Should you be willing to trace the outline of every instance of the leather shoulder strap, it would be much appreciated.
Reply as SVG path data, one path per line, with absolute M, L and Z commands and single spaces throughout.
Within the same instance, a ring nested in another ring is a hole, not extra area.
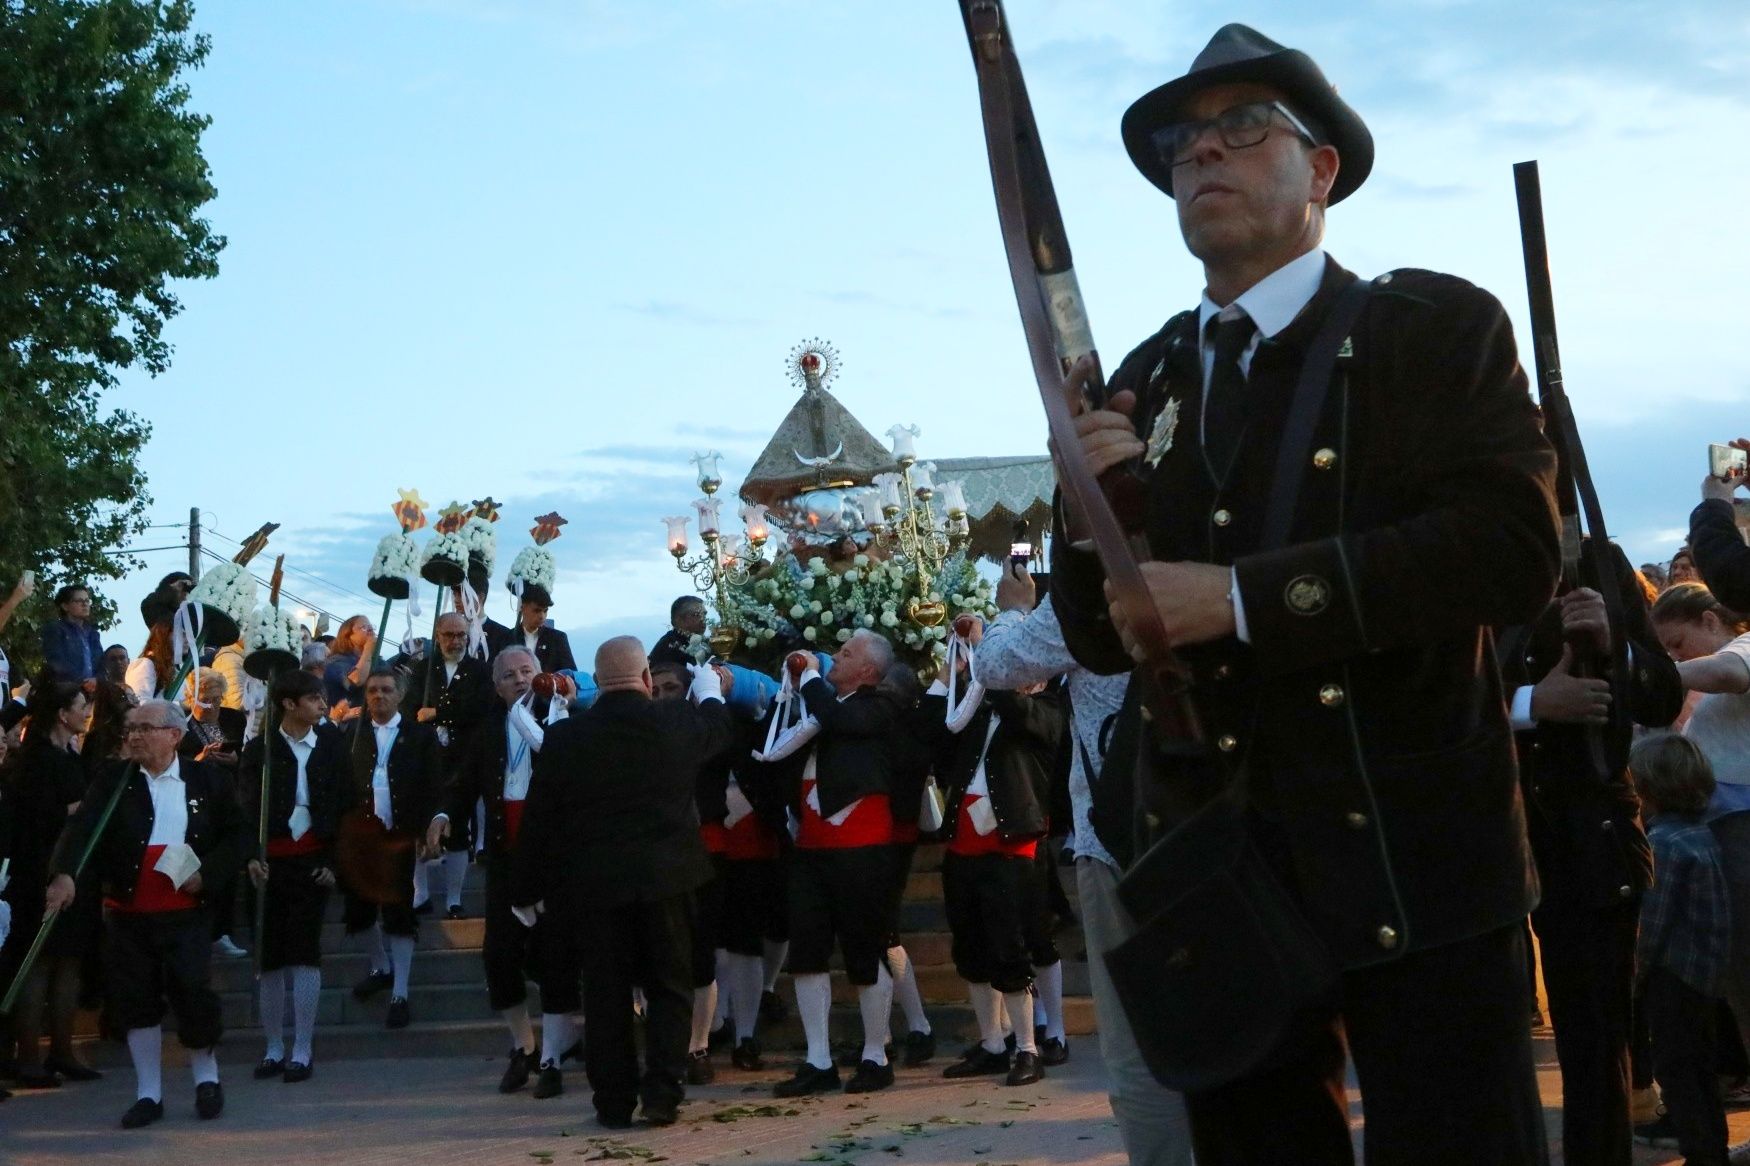
M 1313 339 L 1304 358 L 1278 452 L 1272 494 L 1265 518 L 1260 550 L 1271 551 L 1286 545 L 1312 441 L 1334 374 L 1337 359 L 1373 288 L 1373 282 L 1354 279 L 1339 292 L 1325 320 Z

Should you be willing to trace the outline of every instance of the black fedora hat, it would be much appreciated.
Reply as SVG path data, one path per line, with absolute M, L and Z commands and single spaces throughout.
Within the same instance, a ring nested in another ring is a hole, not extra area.
M 1341 163 L 1328 202 L 1334 205 L 1355 191 L 1367 177 L 1373 164 L 1373 139 L 1361 117 L 1340 97 L 1314 61 L 1303 52 L 1286 48 L 1243 24 L 1231 23 L 1221 28 L 1198 55 L 1185 75 L 1146 93 L 1129 107 L 1122 120 L 1122 138 L 1134 164 L 1152 183 L 1171 197 L 1173 193 L 1173 167 L 1152 141 L 1154 132 L 1182 118 L 1182 104 L 1194 93 L 1216 84 L 1254 82 L 1280 89 L 1297 116 L 1307 120 L 1316 137 L 1335 148 Z

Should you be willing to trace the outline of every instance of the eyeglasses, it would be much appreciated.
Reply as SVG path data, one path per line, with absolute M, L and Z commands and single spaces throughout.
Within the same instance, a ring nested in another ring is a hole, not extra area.
M 1208 129 L 1214 129 L 1225 146 L 1231 149 L 1249 148 L 1263 142 L 1270 132 L 1272 113 L 1279 113 L 1310 146 L 1319 144 L 1303 122 L 1279 101 L 1258 101 L 1233 106 L 1211 118 L 1173 123 L 1153 132 L 1151 140 L 1160 157 L 1174 167 L 1191 161 L 1196 144 Z
M 128 737 L 161 730 L 174 729 L 174 726 L 162 725 L 151 725 L 129 724 L 122 729 L 122 737 Z

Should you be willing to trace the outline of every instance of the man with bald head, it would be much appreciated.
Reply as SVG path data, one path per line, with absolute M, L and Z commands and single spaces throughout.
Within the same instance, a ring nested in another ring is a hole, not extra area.
M 831 685 L 822 677 L 812 653 L 795 652 L 785 661 L 821 731 L 810 744 L 786 762 L 796 848 L 789 869 L 790 929 L 789 966 L 807 1042 L 807 1056 L 792 1078 L 776 1085 L 776 1095 L 787 1097 L 837 1090 L 840 1080 L 828 1047 L 827 1028 L 831 1002 L 829 963 L 835 943 L 842 951 L 847 977 L 857 990 L 864 1029 L 864 1048 L 857 1071 L 845 1086 L 847 1092 L 875 1091 L 893 1084 L 893 1071 L 886 1055 L 894 984 L 886 963 L 894 824 L 889 804 L 893 770 L 889 738 L 900 730 L 901 707 L 890 691 L 878 687 L 895 660 L 890 643 L 871 631 L 859 631 L 834 654 Z
M 602 643 L 594 658 L 598 696 L 592 707 L 548 728 L 529 791 L 527 825 L 514 859 L 512 902 L 520 908 L 544 907 L 544 926 L 556 926 L 576 945 L 583 963 L 586 1066 L 598 1119 L 612 1129 L 628 1126 L 640 1101 L 647 1124 L 672 1125 L 682 1098 L 692 1009 L 691 944 L 694 921 L 694 891 L 711 876 L 694 801 L 697 766 L 729 743 L 732 721 L 722 698 L 732 682 L 727 668 L 698 667 L 692 677 L 687 700 L 653 701 L 650 662 L 636 638 L 620 637 Z M 639 1072 L 632 1011 L 633 984 L 642 987 L 646 1002 L 645 1067 Z
M 448 611 L 436 620 L 435 653 L 428 651 L 423 667 L 415 672 L 403 702 L 402 715 L 422 725 L 432 725 L 447 759 L 465 756 L 474 731 L 493 709 L 493 685 L 488 664 L 468 653 L 469 626 L 465 615 Z M 443 874 L 447 918 L 463 918 L 462 891 L 468 863 L 470 815 L 457 819 L 456 826 L 444 841 L 442 857 L 416 867 L 414 909 L 422 914 L 429 910 L 428 879 L 435 867 Z

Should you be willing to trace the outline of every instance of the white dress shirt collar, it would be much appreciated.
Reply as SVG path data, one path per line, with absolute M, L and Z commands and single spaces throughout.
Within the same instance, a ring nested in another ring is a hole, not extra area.
M 146 765 L 141 765 L 141 771 L 147 778 L 149 782 L 161 780 L 168 778 L 181 781 L 179 755 L 173 753 L 168 766 L 162 773 L 152 774 Z
M 1326 266 L 1326 255 L 1322 248 L 1316 247 L 1269 274 L 1237 297 L 1231 305 L 1217 305 L 1205 290 L 1199 309 L 1199 336 L 1206 336 L 1209 320 L 1219 314 L 1231 319 L 1238 310 L 1250 317 L 1262 338 L 1273 338 L 1290 324 L 1317 292 L 1323 280 Z

